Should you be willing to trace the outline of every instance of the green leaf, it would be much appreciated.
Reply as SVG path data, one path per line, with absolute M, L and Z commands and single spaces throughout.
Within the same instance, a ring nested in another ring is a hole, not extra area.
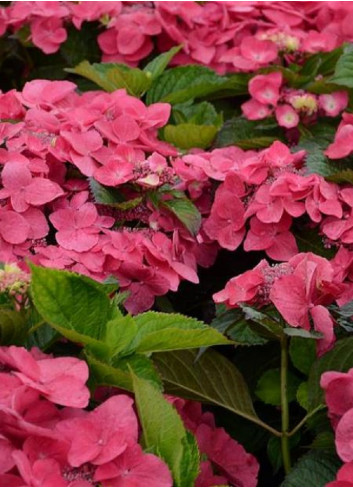
M 337 456 L 329 454 L 321 450 L 312 450 L 302 457 L 282 483 L 280 487 L 324 487 L 329 482 L 336 478 L 336 473 L 341 464 Z
M 164 139 L 168 142 L 181 149 L 201 148 L 205 149 L 210 147 L 218 131 L 218 127 L 213 125 L 198 125 L 190 123 L 185 123 L 177 125 L 167 125 L 164 129 Z
M 181 66 L 167 70 L 153 82 L 151 88 L 148 90 L 146 100 L 148 104 L 159 102 L 167 102 L 173 105 L 197 98 L 204 97 L 215 92 L 225 85 L 227 79 L 218 75 L 210 69 L 199 65 L 190 65 L 188 66 Z
M 215 147 L 224 147 L 232 145 L 236 145 L 243 149 L 252 149 L 265 148 L 271 145 L 276 140 L 282 139 L 280 130 L 269 122 L 250 121 L 242 117 L 236 117 L 226 121 L 221 129 L 218 133 L 215 143 Z
M 179 45 L 172 48 L 170 50 L 163 53 L 156 57 L 144 67 L 143 71 L 148 75 L 151 76 L 152 80 L 153 80 L 160 76 L 165 70 L 172 59 L 181 49 L 183 45 Z
M 281 404 L 281 390 L 280 369 L 271 369 L 265 372 L 260 378 L 257 384 L 256 388 L 255 393 L 257 397 L 267 404 L 278 406 Z M 289 371 L 288 373 L 287 390 L 287 397 L 289 402 L 290 402 L 296 399 L 296 394 L 300 381 L 293 373 Z
M 321 376 L 324 372 L 334 370 L 332 371 L 347 372 L 353 365 L 353 337 L 349 337 L 341 340 L 337 341 L 333 349 L 316 360 L 312 366 L 308 380 L 309 392 L 309 406 L 311 410 L 324 403 L 324 397 L 322 389 L 320 387 L 320 380 Z
M 67 68 L 66 71 L 75 74 L 80 75 L 92 81 L 107 92 L 112 92 L 118 89 L 124 88 L 131 95 L 139 97 L 151 86 L 151 77 L 141 70 L 137 68 L 130 68 L 126 65 L 115 63 L 95 63 L 91 64 L 85 60 L 74 68 Z
M 186 198 L 178 198 L 166 200 L 159 200 L 158 203 L 160 206 L 165 208 L 171 212 L 188 230 L 193 236 L 197 235 L 201 225 L 201 215 L 199 211 L 192 201 Z
M 281 438 L 272 436 L 269 440 L 267 446 L 267 455 L 271 464 L 273 469 L 275 475 L 283 465 L 282 453 L 281 444 Z M 289 439 L 289 444 L 291 451 L 298 444 L 300 440 L 300 434 L 296 434 Z
M 329 52 L 320 52 L 313 55 L 309 57 L 303 66 L 301 70 L 301 74 L 310 76 L 313 80 L 318 74 L 326 76 L 333 73 L 337 62 L 343 52 L 342 46 Z
M 124 201 L 123 197 L 119 191 L 115 188 L 103 186 L 94 179 L 90 177 L 89 181 L 90 189 L 93 195 L 95 202 L 99 204 L 111 205 L 113 206 Z
M 296 327 L 287 327 L 289 328 L 284 328 L 283 331 L 287 336 L 304 338 L 307 339 L 318 339 L 323 338 L 323 334 L 315 331 L 308 331 L 302 328 Z
M 176 124 L 189 123 L 200 125 L 213 125 L 219 127 L 222 123 L 220 117 L 213 105 L 208 102 L 204 101 L 200 103 L 193 104 L 189 102 L 182 104 L 178 104 L 173 107 L 172 116 L 173 120 Z
M 220 406 L 236 414 L 256 423 L 260 421 L 255 412 L 247 386 L 242 376 L 233 364 L 222 355 L 210 349 L 198 358 L 198 350 L 193 350 L 153 354 L 153 360 L 162 376 L 166 390 L 169 394 Z
M 343 53 L 337 62 L 334 73 L 333 77 L 329 81 L 336 84 L 345 86 L 353 89 L 353 44 L 349 44 L 344 47 Z
M 302 382 L 299 386 L 296 394 L 296 398 L 298 403 L 303 409 L 308 410 L 308 383 L 306 382 Z
M 195 319 L 178 314 L 174 314 L 162 313 L 150 311 L 139 315 L 134 318 L 138 329 L 137 333 L 131 346 L 136 352 L 145 353 L 164 351 L 168 351 L 202 347 L 215 345 L 232 344 L 234 343 L 209 326 Z
M 153 385 L 149 382 L 140 378 L 134 373 L 132 374 L 136 403 L 140 420 L 142 427 L 144 444 L 146 449 L 162 458 L 168 465 L 172 473 L 176 485 L 189 487 L 193 485 L 194 480 L 199 470 L 199 457 L 196 447 L 195 442 L 191 441 L 192 435 L 187 433 L 179 416 L 175 409 Z M 192 467 L 192 471 L 185 470 L 188 466 Z
M 343 183 L 348 183 L 353 184 L 353 169 L 345 169 L 329 175 L 327 179 L 333 182 L 342 184 Z M 352 163 L 352 168 L 353 166 L 353 161 Z
M 27 332 L 25 316 L 21 312 L 12 309 L 8 309 L 4 307 L 0 307 L 0 345 L 12 345 L 10 344 L 22 345 L 22 344 Z
M 316 341 L 312 339 L 306 339 L 298 337 L 293 337 L 290 342 L 290 346 L 289 351 L 290 357 L 293 364 L 301 373 L 308 375 L 312 365 L 316 359 Z
M 241 309 L 229 309 L 228 311 L 224 305 L 216 306 L 217 313 L 215 318 L 210 325 L 237 343 L 243 345 L 262 345 L 269 341 L 256 332 L 251 327 L 251 322 L 246 320 Z
M 335 444 L 334 433 L 331 431 L 325 431 L 318 433 L 318 434 L 314 440 L 311 445 L 311 448 L 315 449 L 324 450 L 328 450 L 334 453 L 335 453 Z
M 134 354 L 124 358 L 118 359 L 120 358 L 113 359 L 113 363 L 111 364 L 105 362 L 90 353 L 89 349 L 85 349 L 85 356 L 90 369 L 91 376 L 97 385 L 114 386 L 128 391 L 133 392 L 133 387 L 130 369 L 133 369 L 136 374 L 141 378 L 153 384 L 157 389 L 162 390 L 162 385 L 161 380 L 152 362 L 146 355 Z
M 118 317 L 107 322 L 106 327 L 106 331 L 104 340 L 111 352 L 112 356 L 116 356 L 118 354 L 123 351 L 125 355 L 133 352 L 134 351 L 129 349 L 129 345 L 133 342 L 138 330 L 136 323 L 130 315 Z
M 113 310 L 108 297 L 103 291 L 100 284 L 85 276 L 81 276 L 71 272 L 39 267 L 31 264 L 32 279 L 31 286 L 31 293 L 34 304 L 41 316 L 54 328 L 60 333 L 72 341 L 87 344 L 94 344 L 98 347 L 103 345 L 99 340 L 104 338 L 107 321 L 113 317 Z

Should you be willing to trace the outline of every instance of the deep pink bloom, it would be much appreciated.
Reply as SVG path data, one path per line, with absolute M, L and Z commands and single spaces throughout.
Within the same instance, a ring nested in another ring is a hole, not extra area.
M 171 487 L 173 483 L 171 475 L 167 465 L 160 459 L 154 455 L 150 454 L 143 454 L 141 447 L 137 444 L 132 444 L 125 451 L 114 460 L 98 467 L 95 473 L 95 480 L 103 483 L 104 486 L 119 487 Z
M 1 173 L 3 188 L 0 192 L 0 198 L 5 198 L 10 197 L 13 209 L 18 212 L 24 212 L 31 206 L 40 206 L 52 201 L 63 194 L 63 192 L 59 185 L 49 179 L 38 177 L 33 177 L 28 167 L 28 160 L 21 155 L 13 155 L 9 156 L 9 160 L 5 165 Z
M 90 412 L 86 416 L 69 419 L 58 423 L 56 429 L 70 444 L 70 448 L 68 454 L 68 461 L 72 467 L 78 467 L 85 463 L 90 462 L 96 465 L 101 465 L 111 461 L 124 452 L 130 444 L 137 442 L 138 426 L 136 416 L 132 406 L 134 400 L 124 395 L 118 395 L 112 397 Z

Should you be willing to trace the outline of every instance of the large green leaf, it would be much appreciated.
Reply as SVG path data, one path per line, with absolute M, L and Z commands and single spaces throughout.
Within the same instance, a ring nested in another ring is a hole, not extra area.
M 118 89 L 124 88 L 131 95 L 139 97 L 150 87 L 152 78 L 138 68 L 130 68 L 126 65 L 115 63 L 95 63 L 91 64 L 85 60 L 74 68 L 67 68 L 66 71 L 75 74 L 80 75 L 92 81 L 107 92 L 112 92 Z
M 184 123 L 176 125 L 167 125 L 164 129 L 164 139 L 168 142 L 181 149 L 201 148 L 205 149 L 210 147 L 218 131 L 218 127 L 214 125 L 199 125 L 191 123 Z
M 146 380 L 154 385 L 159 391 L 162 387 L 161 380 L 151 360 L 146 355 L 134 354 L 121 359 L 114 359 L 112 364 L 107 363 L 93 355 L 87 350 L 85 354 L 87 362 L 90 368 L 91 377 L 97 385 L 114 386 L 132 392 L 133 390 L 133 386 L 130 368 L 133 369 L 135 373 L 138 377 Z
M 349 44 L 344 48 L 342 56 L 338 60 L 335 69 L 333 77 L 329 81 L 336 84 L 345 86 L 353 89 L 353 44 Z
M 310 409 L 314 409 L 321 404 L 324 403 L 324 397 L 322 389 L 320 387 L 320 379 L 322 374 L 327 371 L 337 371 L 344 372 L 353 367 L 353 337 L 350 337 L 337 341 L 333 349 L 315 361 L 311 369 L 308 381 L 309 395 L 309 405 Z
M 168 51 L 161 54 L 157 56 L 144 67 L 143 71 L 149 76 L 151 76 L 152 80 L 156 79 L 158 77 L 164 72 L 172 58 L 181 50 L 182 46 L 176 46 L 172 48 Z
M 146 99 L 148 104 L 162 101 L 171 103 L 172 105 L 184 102 L 191 99 L 203 97 L 219 90 L 225 83 L 227 79 L 218 75 L 210 69 L 199 65 L 191 65 L 187 66 L 181 66 L 167 70 L 154 81 L 150 89 L 148 90 Z
M 232 412 L 258 424 L 260 421 L 254 410 L 247 386 L 242 376 L 233 364 L 222 355 L 212 350 L 207 350 L 199 359 L 197 350 L 153 354 L 153 359 L 163 379 L 166 391 L 170 394 L 220 406 Z
M 189 123 L 199 125 L 213 125 L 218 127 L 222 119 L 222 115 L 218 114 L 214 106 L 208 102 L 204 101 L 199 103 L 192 103 L 188 102 L 183 104 L 178 104 L 173 107 L 172 116 L 173 121 L 177 124 Z
M 31 293 L 34 304 L 41 316 L 60 333 L 73 341 L 88 344 L 95 344 L 98 348 L 101 344 L 100 340 L 104 339 L 107 321 L 113 317 L 113 309 L 108 296 L 101 290 L 104 286 L 87 277 L 70 272 L 39 267 L 32 264 L 31 269 L 32 274 Z
M 337 183 L 346 183 L 353 184 L 353 161 L 352 164 L 352 168 L 350 169 L 345 169 L 334 173 L 329 175 L 328 180 Z
M 252 149 L 265 148 L 271 145 L 276 140 L 281 140 L 282 138 L 281 132 L 278 128 L 278 126 L 267 122 L 250 121 L 242 117 L 236 117 L 226 121 L 221 129 L 218 133 L 215 143 L 215 147 L 224 147 L 232 145 L 236 145 L 244 149 Z
M 280 368 L 267 370 L 260 378 L 255 391 L 258 398 L 267 404 L 277 406 L 281 406 L 281 377 Z M 296 393 L 300 383 L 300 380 L 290 371 L 288 371 L 287 378 L 287 392 L 288 402 L 291 402 L 296 399 Z
M 338 458 L 334 455 L 321 450 L 311 450 L 299 460 L 292 470 L 281 485 L 283 487 L 324 487 L 329 482 L 335 479 L 336 473 L 341 464 Z
M 233 342 L 229 340 L 217 331 L 209 326 L 195 319 L 178 314 L 161 313 L 151 311 L 134 317 L 138 330 L 136 336 L 131 346 L 136 352 L 145 353 L 153 352 L 178 350 L 216 345 L 233 344 Z
M 181 419 L 175 409 L 153 385 L 149 382 L 140 378 L 134 373 L 132 373 L 135 396 L 139 417 L 142 427 L 144 444 L 146 449 L 162 458 L 168 465 L 172 473 L 174 479 L 175 485 L 188 487 L 192 486 L 199 470 L 199 456 L 192 435 L 187 433 L 184 427 Z

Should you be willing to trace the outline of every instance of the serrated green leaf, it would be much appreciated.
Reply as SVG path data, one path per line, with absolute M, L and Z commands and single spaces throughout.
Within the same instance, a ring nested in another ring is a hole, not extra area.
M 233 344 L 233 343 L 211 327 L 195 319 L 177 314 L 162 313 L 150 311 L 139 315 L 134 318 L 138 330 L 134 340 L 130 346 L 135 352 L 145 353 L 176 350 L 226 344 Z
M 107 92 L 112 92 L 118 89 L 124 88 L 131 95 L 139 97 L 150 87 L 152 78 L 138 68 L 129 68 L 128 66 L 116 63 L 95 63 L 91 64 L 85 60 L 74 68 L 67 68 L 66 71 L 70 73 L 80 75 L 92 81 Z
M 258 398 L 267 404 L 278 406 L 281 404 L 281 382 L 280 369 L 271 369 L 267 371 L 259 378 L 255 392 Z M 296 394 L 300 381 L 293 373 L 289 371 L 287 377 L 287 393 L 288 403 L 296 399 Z
M 290 473 L 286 477 L 280 487 L 324 487 L 329 482 L 335 479 L 336 473 L 341 464 L 337 456 L 329 454 L 320 450 L 311 450 L 299 460 Z
M 172 473 L 174 480 L 176 486 L 185 486 L 189 487 L 193 485 L 194 479 L 198 472 L 199 456 L 194 442 L 190 442 L 192 435 L 187 433 L 179 416 L 175 409 L 151 383 L 138 377 L 133 370 L 133 383 L 137 408 L 143 432 L 143 438 L 146 449 L 162 458 L 168 465 Z M 185 466 L 186 460 L 192 468 L 191 473 L 185 470 Z
M 307 375 L 316 359 L 316 341 L 312 339 L 306 339 L 298 337 L 292 337 L 290 344 L 289 350 L 290 358 L 294 366 L 301 372 Z
M 340 47 L 328 52 L 320 52 L 313 55 L 309 57 L 303 66 L 301 73 L 303 75 L 307 75 L 313 78 L 317 76 L 318 74 L 326 76 L 333 73 L 338 60 L 343 53 L 343 49 L 344 48 Z
M 113 386 L 133 392 L 133 387 L 130 369 L 133 369 L 136 374 L 141 378 L 153 384 L 158 390 L 162 390 L 162 385 L 161 380 L 151 360 L 145 355 L 134 354 L 124 358 L 113 360 L 113 364 L 109 364 L 93 355 L 91 353 L 88 349 L 85 349 L 85 354 L 87 362 L 90 368 L 90 374 L 97 385 Z
M 176 46 L 165 52 L 156 57 L 144 67 L 143 71 L 148 75 L 149 74 L 153 80 L 160 76 L 165 70 L 172 59 L 181 49 L 182 45 Z
M 236 414 L 256 423 L 260 421 L 255 412 L 248 389 L 243 377 L 233 364 L 222 355 L 210 349 L 199 358 L 197 350 L 153 354 L 153 359 L 163 379 L 166 391 L 170 394 L 182 397 L 220 406 Z
M 353 88 L 353 44 L 349 44 L 344 47 L 343 53 L 338 60 L 335 69 L 333 77 L 331 77 L 329 81 L 333 83 L 351 88 Z
M 66 271 L 39 267 L 31 264 L 32 279 L 31 286 L 31 294 L 35 307 L 44 319 L 48 323 L 61 334 L 72 341 L 94 345 L 98 348 L 103 347 L 102 339 L 105 335 L 107 321 L 113 317 L 113 309 L 108 297 L 103 291 L 100 284 L 85 276 Z
M 153 82 L 151 88 L 148 90 L 146 100 L 148 104 L 159 102 L 167 102 L 173 105 L 197 98 L 206 96 L 217 91 L 227 82 L 226 78 L 218 75 L 210 69 L 199 65 L 190 65 L 188 66 L 181 66 L 167 70 Z
M 26 320 L 24 315 L 22 312 L 10 309 L 4 307 L 0 307 L 0 345 L 9 345 L 13 344 L 20 345 L 22 344 L 26 336 L 27 331 L 26 324 Z
M 167 125 L 164 129 L 164 139 L 168 142 L 181 149 L 201 148 L 205 149 L 210 147 L 218 131 L 218 127 L 213 125 L 200 125 L 189 123 L 185 123 L 177 125 Z
M 268 442 L 267 447 L 267 455 L 272 466 L 274 474 L 276 474 L 282 466 L 283 462 L 282 456 L 281 441 L 280 437 L 271 437 Z M 300 434 L 296 434 L 289 439 L 289 444 L 291 451 L 298 444 L 300 440 Z
M 186 198 L 163 200 L 159 200 L 159 205 L 169 210 L 188 230 L 193 236 L 197 235 L 201 225 L 201 215 L 199 211 L 193 202 L 185 197 Z
M 320 379 L 322 374 L 326 371 L 332 371 L 347 372 L 353 365 L 353 337 L 349 337 L 341 340 L 337 341 L 333 349 L 316 360 L 310 371 L 308 382 L 309 388 L 309 406 L 311 410 L 324 403 L 324 394 L 320 386 Z

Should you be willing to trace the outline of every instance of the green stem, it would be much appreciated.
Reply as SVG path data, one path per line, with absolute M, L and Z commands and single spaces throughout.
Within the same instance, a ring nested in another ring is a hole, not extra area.
M 286 474 L 288 474 L 291 468 L 289 441 L 288 431 L 289 429 L 289 406 L 287 394 L 287 384 L 288 362 L 288 339 L 286 335 L 283 335 L 281 339 L 281 404 L 282 426 L 282 433 L 281 442 L 282 454 L 284 469 Z
M 308 413 L 306 415 L 288 434 L 288 437 L 292 437 L 307 421 L 309 419 L 315 414 L 319 411 L 326 407 L 322 404 L 318 406 L 315 409 Z

